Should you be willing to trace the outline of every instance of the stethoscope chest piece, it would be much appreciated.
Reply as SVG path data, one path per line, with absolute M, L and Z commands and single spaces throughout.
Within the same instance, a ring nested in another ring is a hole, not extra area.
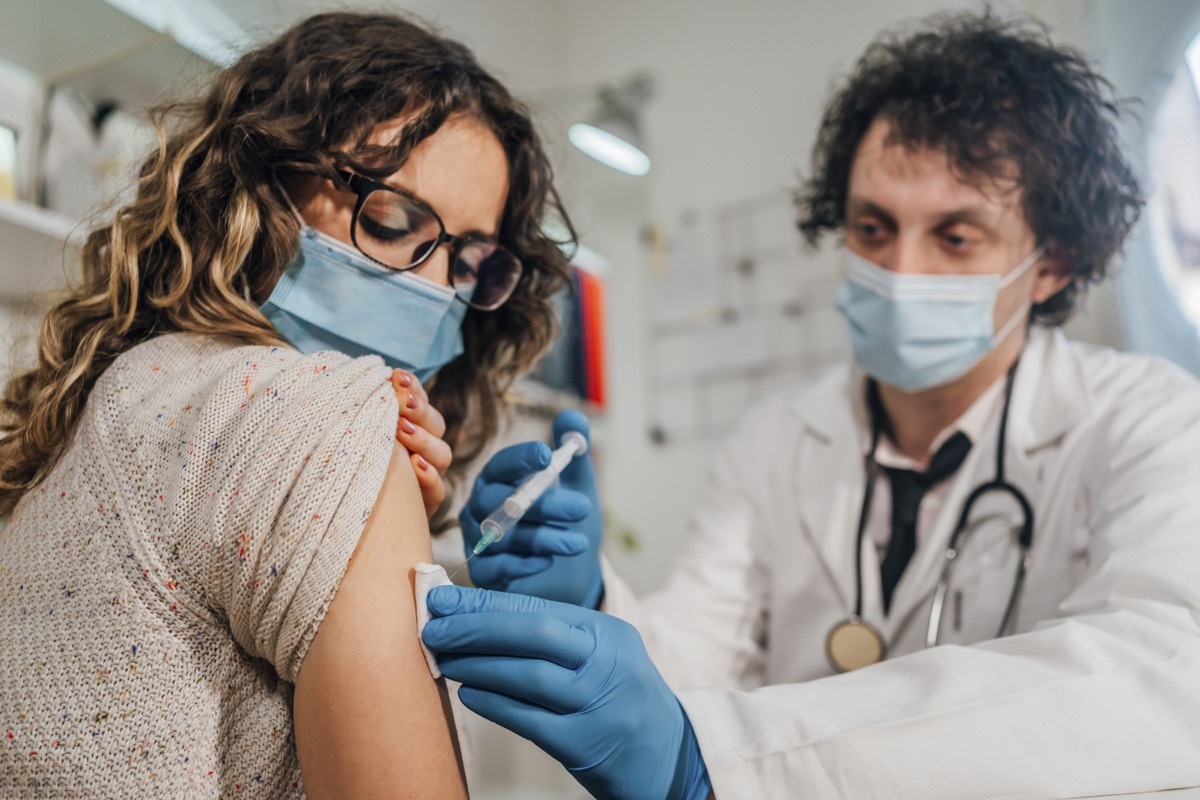
M 856 616 L 852 615 L 832 628 L 827 637 L 826 645 L 829 661 L 838 672 L 848 672 L 883 661 L 886 656 L 886 643 L 881 633 L 875 627 Z

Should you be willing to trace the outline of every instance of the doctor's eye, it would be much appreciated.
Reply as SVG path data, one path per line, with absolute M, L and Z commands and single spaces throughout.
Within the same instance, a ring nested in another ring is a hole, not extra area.
M 977 232 L 964 225 L 958 224 L 942 230 L 941 237 L 946 248 L 954 252 L 961 252 L 978 243 L 981 237 Z
M 873 219 L 868 218 L 856 221 L 850 226 L 850 231 L 854 239 L 866 243 L 872 243 L 884 239 L 888 231 L 883 224 Z

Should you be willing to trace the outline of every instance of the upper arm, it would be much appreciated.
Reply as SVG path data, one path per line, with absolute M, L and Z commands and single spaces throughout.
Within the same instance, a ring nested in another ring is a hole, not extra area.
M 430 676 L 417 634 L 413 578 L 413 565 L 431 559 L 431 547 L 419 489 L 405 450 L 395 445 L 385 481 L 349 565 L 301 665 L 295 684 L 294 717 L 297 749 L 307 794 L 309 798 L 412 797 L 447 798 L 467 797 L 445 685 Z

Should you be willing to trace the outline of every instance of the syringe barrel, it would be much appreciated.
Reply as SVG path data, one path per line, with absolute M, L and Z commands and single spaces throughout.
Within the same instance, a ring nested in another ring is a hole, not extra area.
M 558 478 L 558 473 L 551 468 L 547 468 L 532 475 L 523 483 L 503 502 L 502 509 L 508 514 L 514 517 L 519 518 L 525 514 L 532 505 Z
M 507 533 L 524 515 L 538 498 L 557 481 L 559 475 L 574 457 L 587 451 L 588 445 L 586 438 L 577 432 L 571 431 L 564 434 L 562 444 L 552 454 L 550 465 L 529 477 L 495 510 L 480 523 L 482 537 L 473 552 L 477 553 L 504 537 Z
M 537 499 L 556 482 L 559 476 L 574 457 L 587 451 L 587 441 L 579 432 L 571 431 L 563 435 L 563 443 L 552 452 L 550 464 L 545 468 L 529 477 L 505 502 L 509 514 L 518 517 L 523 516 Z

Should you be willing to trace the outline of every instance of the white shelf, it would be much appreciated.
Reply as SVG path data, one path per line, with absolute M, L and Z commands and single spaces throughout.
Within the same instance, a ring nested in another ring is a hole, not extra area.
M 249 45 L 247 34 L 209 0 L 4 0 L 0 20 L 0 60 L 31 76 L 36 85 L 70 88 L 95 102 L 116 101 L 123 110 L 136 114 L 174 94 L 186 92 L 191 81 L 233 61 Z M 83 226 L 61 214 L 21 202 L 0 200 L 0 299 L 22 300 L 37 292 L 60 287 L 73 267 L 84 231 Z M 18 163 L 18 171 L 29 168 L 33 151 L 26 147 L 25 164 Z M 36 129 L 24 132 L 36 138 Z
M 249 41 L 244 31 L 206 0 L 10 0 L 4 4 L 3 23 L 0 27 L 0 58 L 47 84 L 72 87 L 95 101 L 116 100 L 127 110 L 136 111 L 166 97 L 170 89 L 235 59 Z
M 0 298 L 11 300 L 22 300 L 36 293 L 60 288 L 64 284 L 68 270 L 72 270 L 85 232 L 81 225 L 63 215 L 26 203 L 0 199 Z

